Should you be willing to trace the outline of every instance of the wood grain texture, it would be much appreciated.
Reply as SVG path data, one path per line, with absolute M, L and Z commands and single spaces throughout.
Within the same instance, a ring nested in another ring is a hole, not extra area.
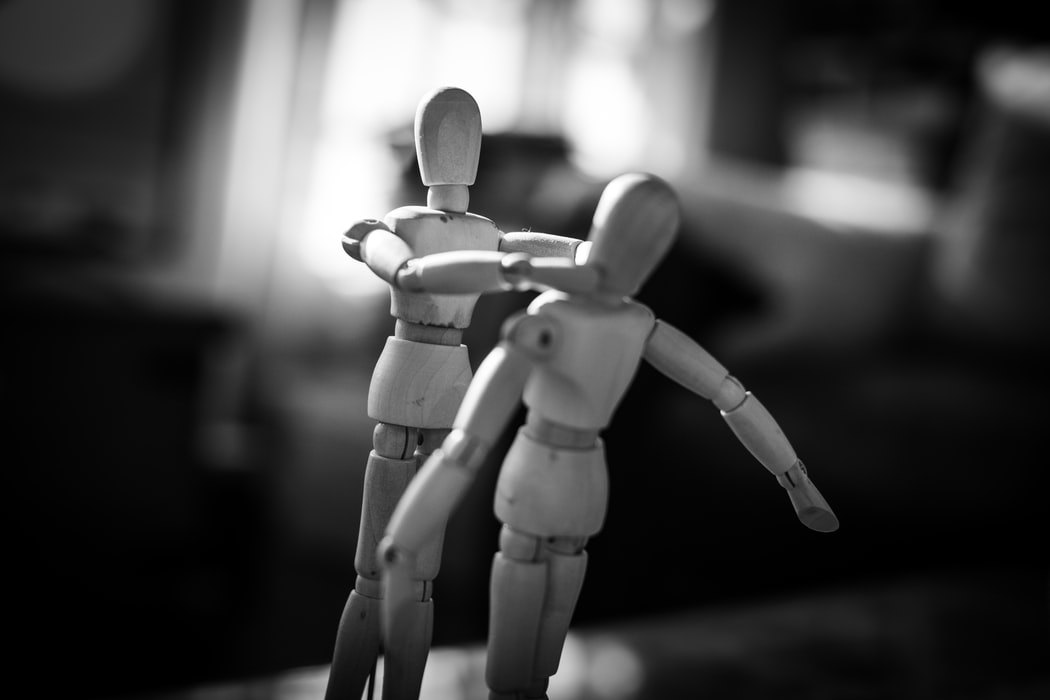
M 589 536 L 599 532 L 603 524 L 607 507 L 609 487 L 603 442 L 599 439 L 592 449 L 565 449 L 537 442 L 522 429 L 517 435 L 503 462 L 497 483 L 494 509 L 498 519 L 515 529 L 539 536 Z
M 507 253 L 521 252 L 540 257 L 562 257 L 570 259 L 574 258 L 576 249 L 583 242 L 576 238 L 531 231 L 516 231 L 504 233 L 499 244 L 499 251 Z
M 749 391 L 745 400 L 739 407 L 731 411 L 723 411 L 722 415 L 738 439 L 759 462 L 775 475 L 782 474 L 795 464 L 798 458 L 785 435 L 770 413 Z
M 611 307 L 547 291 L 529 306 L 529 313 L 551 319 L 559 329 L 552 341 L 555 347 L 552 356 L 539 366 L 528 382 L 524 394 L 525 404 L 550 420 L 570 427 L 588 429 L 605 427 L 634 377 L 654 322 L 653 314 L 644 306 L 632 303 Z
M 369 457 L 365 475 L 364 493 L 355 563 L 355 568 L 359 575 L 375 580 L 380 578 L 381 572 L 377 556 L 377 549 L 396 506 L 416 473 L 417 461 L 414 456 L 403 460 L 397 460 L 380 457 L 373 452 Z M 416 580 L 432 580 L 437 574 L 441 559 L 442 538 L 438 537 L 418 551 L 412 578 Z
M 414 256 L 412 247 L 402 238 L 388 230 L 378 228 L 369 232 L 360 239 L 359 252 L 362 261 L 378 276 L 389 284 L 394 284 L 397 272 Z
M 390 336 L 377 363 L 369 389 L 368 416 L 380 422 L 424 428 L 450 428 L 471 380 L 471 371 L 466 346 L 452 346 L 418 343 Z
M 705 350 L 694 340 L 676 328 L 657 319 L 654 330 L 648 341 L 645 352 L 645 359 L 655 368 L 669 378 L 696 394 L 710 401 L 718 394 L 723 381 L 728 375 L 727 369 Z
M 412 250 L 416 257 L 451 251 L 495 251 L 499 243 L 499 231 L 491 220 L 474 214 L 446 212 L 415 206 L 397 208 L 388 214 L 384 221 Z M 449 295 L 407 292 L 391 287 L 391 314 L 397 318 L 420 324 L 466 328 L 470 323 L 478 294 Z
M 356 591 L 352 591 L 341 615 L 331 669 L 325 691 L 325 700 L 338 700 L 361 697 L 380 650 L 380 608 L 378 599 L 363 596 Z
M 415 260 L 398 278 L 399 285 L 406 291 L 416 291 L 447 294 L 472 294 L 503 290 L 507 287 L 502 274 L 501 261 L 504 255 L 495 251 L 464 250 L 437 253 Z
M 422 100 L 417 110 L 415 121 L 415 134 L 417 154 L 422 182 L 427 186 L 440 185 L 472 185 L 475 180 L 480 152 L 482 133 L 480 109 L 472 96 L 462 89 L 450 87 L 436 89 Z

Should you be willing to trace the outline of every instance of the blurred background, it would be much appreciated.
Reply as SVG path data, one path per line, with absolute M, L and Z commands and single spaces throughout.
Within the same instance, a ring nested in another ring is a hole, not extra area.
M 126 698 L 313 668 L 323 675 L 353 572 L 363 473 L 373 426 L 364 409 L 370 373 L 392 325 L 385 286 L 340 250 L 339 236 L 353 221 L 426 200 L 412 153 L 411 120 L 420 97 L 441 84 L 465 88 L 479 101 L 486 133 L 470 207 L 508 232 L 525 228 L 584 237 L 602 185 L 621 171 L 650 170 L 679 191 L 685 217 L 678 243 L 638 298 L 704 345 L 770 408 L 843 523 L 839 533 L 818 536 L 799 525 L 782 490 L 734 439 L 713 407 L 643 366 L 607 434 L 612 499 L 606 528 L 595 539 L 575 628 L 617 640 L 616 654 L 599 656 L 574 637 L 568 651 L 602 669 L 652 669 L 618 683 L 580 681 L 573 697 L 1042 697 L 1050 686 L 1045 367 L 1050 338 L 1050 29 L 1036 3 L 869 0 L 513 0 L 496 4 L 467 0 L 7 0 L 0 3 L 0 383 L 9 669 L 39 695 Z M 499 531 L 490 506 L 499 457 L 493 457 L 449 525 L 442 572 L 436 584 L 435 655 L 484 643 L 488 568 Z M 466 339 L 475 365 L 496 341 L 501 321 L 533 296 L 519 293 L 482 299 Z

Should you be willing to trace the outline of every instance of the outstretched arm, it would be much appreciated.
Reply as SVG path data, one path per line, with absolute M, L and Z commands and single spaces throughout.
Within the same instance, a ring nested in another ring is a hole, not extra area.
M 385 562 L 390 563 L 391 558 L 410 555 L 426 543 L 455 507 L 518 406 L 524 385 L 532 366 L 528 357 L 504 342 L 491 351 L 479 367 L 454 421 L 452 431 L 437 450 L 430 456 L 411 483 L 392 514 L 383 546 L 386 551 Z
M 409 244 L 391 231 L 381 220 L 367 219 L 355 223 L 342 237 L 342 247 L 349 256 L 364 263 L 379 277 L 395 288 L 410 292 L 426 292 L 440 294 L 473 294 L 498 291 L 554 288 L 571 293 L 591 292 L 598 286 L 598 269 L 578 265 L 573 258 L 577 251 L 584 255 L 589 248 L 576 245 L 585 242 L 550 234 L 522 233 L 523 238 L 507 249 L 532 248 L 540 258 L 524 252 L 465 250 L 437 253 L 417 258 Z
M 838 520 L 809 478 L 804 466 L 775 420 L 755 397 L 702 347 L 679 330 L 658 320 L 646 348 L 645 358 L 659 371 L 688 389 L 714 403 L 736 436 L 759 462 L 769 470 L 786 490 L 801 521 L 813 530 L 830 533 L 838 528 Z
M 394 511 L 379 550 L 378 560 L 383 568 L 383 629 L 386 640 L 398 639 L 400 626 L 399 609 L 412 598 L 411 579 L 417 553 L 442 527 L 467 490 L 490 451 L 518 407 L 525 384 L 532 367 L 531 357 L 506 340 L 489 353 L 479 367 L 453 423 L 453 429 L 440 448 L 433 453 L 410 483 Z
M 582 263 L 591 245 L 590 241 L 552 234 L 532 231 L 515 231 L 501 234 L 499 250 L 504 253 L 525 253 L 539 257 L 558 257 Z
M 534 257 L 525 253 L 505 253 L 494 251 L 461 250 L 433 254 L 410 260 L 396 274 L 395 286 L 410 292 L 426 292 L 448 294 L 470 294 L 515 289 L 519 290 L 552 288 L 571 293 L 587 293 L 597 288 L 599 280 L 598 268 L 578 265 L 571 259 L 559 257 Z

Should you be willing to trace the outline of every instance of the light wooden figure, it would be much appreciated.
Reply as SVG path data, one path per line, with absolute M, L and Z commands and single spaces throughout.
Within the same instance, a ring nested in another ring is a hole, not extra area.
M 394 330 L 375 366 L 367 400 L 368 416 L 377 422 L 365 474 L 360 528 L 355 560 L 357 579 L 341 616 L 325 698 L 329 700 L 359 700 L 373 672 L 380 650 L 384 657 L 384 698 L 416 698 L 430 647 L 433 610 L 431 588 L 440 564 L 442 537 L 433 530 L 426 545 L 419 548 L 410 577 L 414 602 L 402 606 L 404 633 L 381 646 L 379 600 L 382 594 L 376 551 L 392 510 L 422 462 L 448 433 L 472 376 L 466 347 L 461 344 L 463 330 L 469 326 L 478 294 L 433 294 L 403 287 L 398 277 L 416 257 L 448 251 L 484 251 L 488 253 L 529 253 L 571 261 L 581 240 L 535 232 L 502 232 L 490 219 L 468 212 L 469 188 L 475 181 L 482 136 L 480 113 L 474 98 L 459 88 L 441 88 L 424 97 L 415 116 L 415 141 L 422 182 L 428 187 L 427 206 L 405 206 L 388 213 L 382 221 L 369 219 L 355 223 L 341 239 L 344 250 L 390 284 Z
M 394 511 L 379 555 L 384 568 L 384 635 L 398 640 L 412 627 L 412 574 L 522 401 L 529 412 L 502 464 L 495 495 L 495 513 L 503 525 L 492 569 L 486 678 L 491 698 L 545 698 L 549 679 L 556 671 L 587 566 L 586 542 L 602 528 L 607 502 L 608 485 L 602 433 L 643 359 L 689 390 L 714 403 L 738 439 L 786 490 L 802 523 L 826 533 L 838 528 L 838 521 L 809 478 L 805 468 L 771 415 L 717 360 L 689 338 L 631 299 L 668 249 L 678 228 L 678 205 L 673 191 L 660 179 L 646 174 L 627 174 L 612 181 L 602 194 L 581 265 L 483 253 L 451 253 L 423 258 L 402 271 L 403 285 L 447 291 L 495 291 L 511 280 L 521 287 L 551 287 L 505 325 L 501 342 L 480 365 L 447 438 L 425 463 Z

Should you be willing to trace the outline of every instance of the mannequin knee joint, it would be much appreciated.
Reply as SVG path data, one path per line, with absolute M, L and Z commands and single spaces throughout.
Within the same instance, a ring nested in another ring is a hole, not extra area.
M 373 447 L 378 455 L 391 459 L 406 459 L 414 453 L 418 439 L 416 430 L 402 426 L 383 423 L 378 423 L 375 428 L 373 434 Z

